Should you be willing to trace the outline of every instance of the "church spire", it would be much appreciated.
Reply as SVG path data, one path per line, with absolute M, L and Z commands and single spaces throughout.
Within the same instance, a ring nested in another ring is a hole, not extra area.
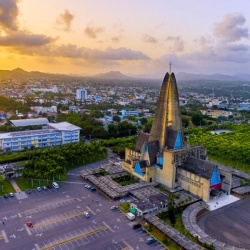
M 177 85 L 174 73 L 170 73 L 166 73 L 163 81 L 158 100 L 154 119 L 150 134 L 149 141 L 159 141 L 160 151 L 163 151 L 164 146 L 168 146 L 170 148 L 175 148 L 176 141 L 178 136 L 178 145 L 183 145 L 183 136 L 181 116 L 180 114 L 179 99 Z M 171 72 L 171 62 L 170 64 L 170 72 Z M 174 138 L 175 142 L 172 142 Z

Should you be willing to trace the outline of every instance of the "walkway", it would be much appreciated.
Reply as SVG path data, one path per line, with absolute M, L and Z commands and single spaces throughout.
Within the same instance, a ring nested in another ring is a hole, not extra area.
M 10 178 L 10 182 L 15 190 L 16 191 L 15 195 L 18 200 L 24 199 L 29 197 L 27 195 L 25 192 L 21 191 L 15 180 L 11 179 Z
M 232 195 L 230 195 L 222 194 L 222 195 L 215 199 L 211 199 L 207 204 L 209 210 L 212 211 L 227 205 L 239 200 L 240 200 L 240 199 Z

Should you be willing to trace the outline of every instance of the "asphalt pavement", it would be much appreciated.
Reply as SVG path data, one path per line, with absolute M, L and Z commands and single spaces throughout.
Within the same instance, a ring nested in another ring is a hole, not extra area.
M 85 187 L 86 182 L 79 176 L 79 172 L 84 168 L 93 168 L 108 163 L 108 158 L 99 162 L 70 171 L 67 182 L 60 185 L 60 189 L 50 189 L 39 192 L 36 190 L 32 190 L 31 194 L 27 194 L 27 198 L 19 200 L 16 196 L 5 199 L 0 196 L 0 249 L 9 250 L 14 250 L 18 249 L 22 250 L 69 249 L 101 250 L 130 249 L 156 249 L 160 250 L 165 249 L 160 243 L 156 242 L 151 245 L 146 245 L 146 238 L 151 237 L 140 229 L 134 230 L 131 225 L 131 223 L 119 210 L 114 211 L 109 208 L 114 205 L 118 205 L 121 201 L 111 201 L 97 192 L 93 192 Z M 87 210 L 90 214 L 90 218 L 86 218 L 84 214 Z M 33 228 L 28 226 L 27 222 L 33 223 Z

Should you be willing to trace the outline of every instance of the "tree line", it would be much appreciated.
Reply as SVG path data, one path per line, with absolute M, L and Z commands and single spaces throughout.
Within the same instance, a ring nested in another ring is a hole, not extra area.
M 90 144 L 79 143 L 73 144 L 68 144 L 63 146 L 35 151 L 31 152 L 30 159 L 25 163 L 25 167 L 23 171 L 23 178 L 32 179 L 32 178 L 43 179 L 53 179 L 57 178 L 60 179 L 60 174 L 66 174 L 67 171 L 75 167 L 97 161 L 107 157 L 107 149 L 98 143 L 94 142 Z
M 219 159 L 226 160 L 231 160 L 240 164 L 250 165 L 250 126 L 245 124 L 239 125 L 228 124 L 222 127 L 230 130 L 228 133 L 214 134 L 210 132 L 215 128 L 223 128 L 220 126 L 213 126 L 202 129 L 191 129 L 186 131 L 188 134 L 188 142 L 192 145 L 204 145 L 207 147 L 208 155 L 214 156 Z

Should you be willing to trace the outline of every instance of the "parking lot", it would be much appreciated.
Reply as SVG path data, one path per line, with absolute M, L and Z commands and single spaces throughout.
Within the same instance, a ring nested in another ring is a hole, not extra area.
M 107 250 L 118 249 L 156 249 L 160 250 L 165 249 L 160 243 L 156 242 L 150 245 L 145 244 L 146 239 L 150 237 L 147 233 L 143 232 L 141 228 L 134 230 L 131 225 L 131 222 L 118 210 L 114 211 L 109 208 L 114 205 L 119 205 L 120 201 L 111 201 L 97 192 L 87 189 L 83 180 L 76 175 L 72 175 L 68 183 L 61 184 L 59 189 L 50 189 L 39 192 L 35 190 L 28 194 L 28 198 L 18 200 L 16 197 L 4 199 L 0 196 L 0 249 L 28 249 L 32 250 L 47 249 L 103 249 Z M 87 210 L 90 214 L 90 218 L 86 218 L 84 214 Z M 27 226 L 27 222 L 33 223 L 33 228 Z

